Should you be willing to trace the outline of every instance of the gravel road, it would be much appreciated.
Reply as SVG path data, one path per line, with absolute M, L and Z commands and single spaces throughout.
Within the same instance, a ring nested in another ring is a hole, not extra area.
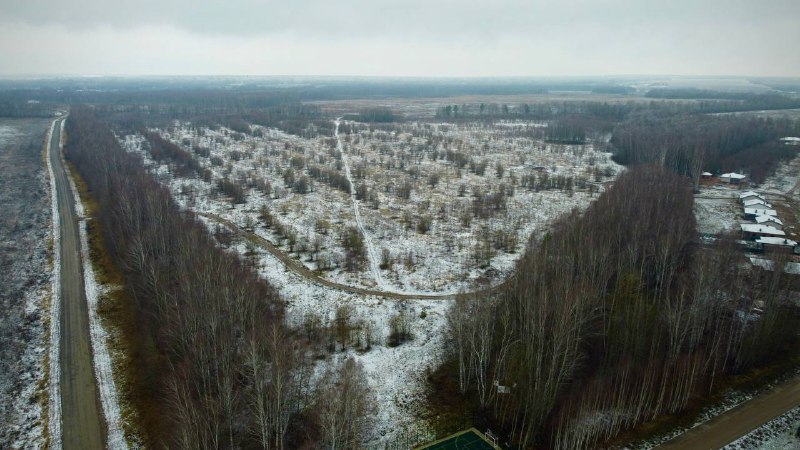
M 104 424 L 93 369 L 92 354 L 89 330 L 87 303 L 84 288 L 78 223 L 79 219 L 75 213 L 74 201 L 58 142 L 63 119 L 58 119 L 50 143 L 49 150 L 53 162 L 61 232 L 61 356 L 60 354 L 63 445 L 63 449 L 101 449 L 105 447 Z

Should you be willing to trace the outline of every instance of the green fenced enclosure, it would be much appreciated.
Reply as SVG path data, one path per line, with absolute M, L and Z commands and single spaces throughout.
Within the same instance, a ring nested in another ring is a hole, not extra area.
M 483 434 L 473 427 L 442 439 L 416 447 L 414 450 L 500 450 L 500 447 L 492 443 L 492 441 Z

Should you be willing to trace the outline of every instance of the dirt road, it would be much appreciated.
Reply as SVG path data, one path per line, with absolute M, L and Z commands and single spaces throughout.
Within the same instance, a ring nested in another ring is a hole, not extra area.
M 655 448 L 660 450 L 677 449 L 718 449 L 746 434 L 772 419 L 782 415 L 800 404 L 800 377 L 795 377 L 765 394 L 750 400 L 690 430 Z
M 62 435 L 64 449 L 101 449 L 105 447 L 104 424 L 93 369 L 92 353 L 89 332 L 87 304 L 84 288 L 78 221 L 74 206 L 74 200 L 59 147 L 59 140 L 64 119 L 57 119 L 48 149 L 53 164 L 61 234 L 61 350 L 60 359 L 61 371 Z
M 382 297 L 390 299 L 405 300 L 446 300 L 455 298 L 456 294 L 410 294 L 356 287 L 330 281 L 320 276 L 307 268 L 301 263 L 288 256 L 266 239 L 253 233 L 241 229 L 236 224 L 217 215 L 208 213 L 197 213 L 228 228 L 248 241 L 266 250 L 282 262 L 289 270 L 306 279 L 319 285 L 345 292 Z M 500 290 L 508 280 L 496 286 L 467 293 L 464 295 L 486 295 Z

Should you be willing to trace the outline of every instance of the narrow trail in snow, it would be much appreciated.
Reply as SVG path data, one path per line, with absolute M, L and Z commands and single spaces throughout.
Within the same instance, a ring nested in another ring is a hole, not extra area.
M 347 155 L 345 152 L 339 133 L 340 119 L 338 118 L 334 121 L 335 125 L 335 135 L 337 142 L 337 149 L 341 155 L 345 171 L 345 174 L 350 186 L 350 194 L 357 226 L 362 234 L 367 253 L 368 263 L 374 279 L 378 287 L 385 291 L 387 286 L 382 276 L 378 261 L 378 258 L 373 245 L 371 237 L 367 232 L 363 224 L 359 209 L 358 201 L 356 197 L 355 186 L 352 178 Z

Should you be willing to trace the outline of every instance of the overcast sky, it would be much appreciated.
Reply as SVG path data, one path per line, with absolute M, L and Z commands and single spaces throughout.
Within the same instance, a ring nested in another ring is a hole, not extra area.
M 111 0 L 0 0 L 0 75 L 375 75 L 398 76 L 530 76 L 654 74 L 800 76 L 800 0 L 327 0 L 139 0 L 133 1 Z

